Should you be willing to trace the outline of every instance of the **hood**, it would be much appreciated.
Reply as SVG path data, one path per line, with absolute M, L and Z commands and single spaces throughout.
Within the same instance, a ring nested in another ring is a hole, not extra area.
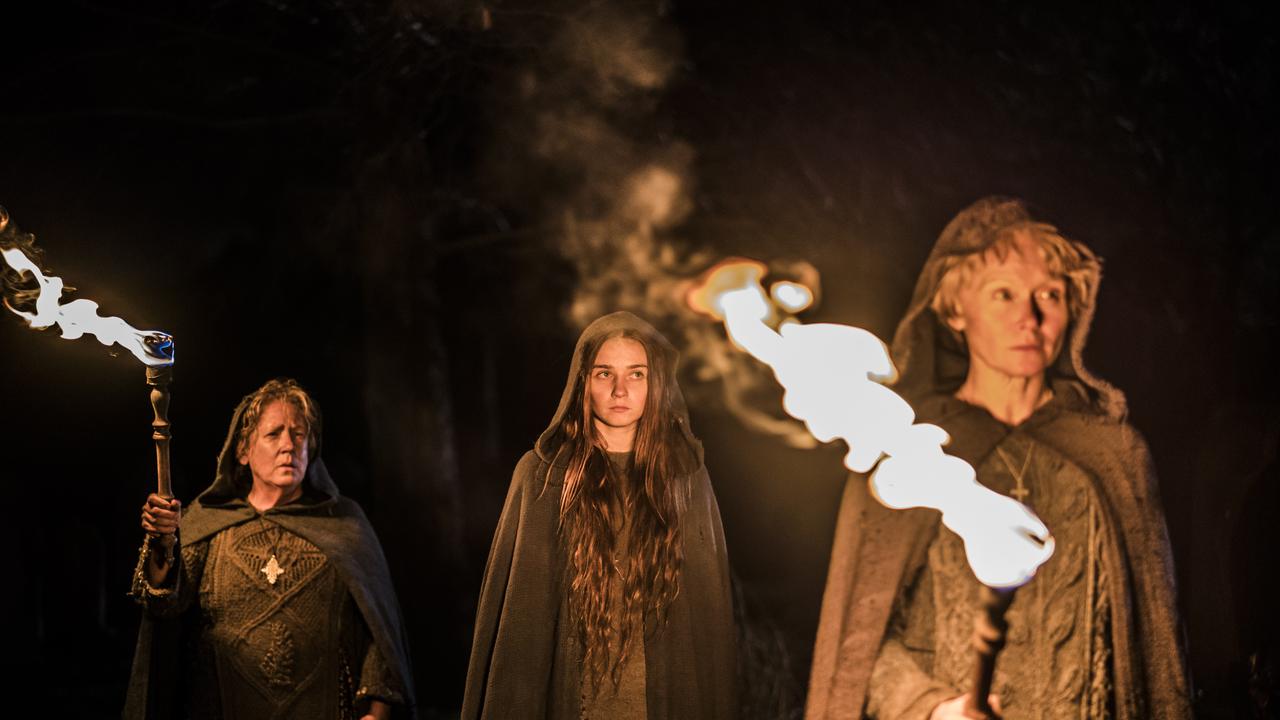
M 244 414 L 251 395 L 241 400 L 235 410 L 222 448 L 218 456 L 215 478 L 212 484 L 198 496 L 197 502 L 205 507 L 214 507 L 237 504 L 246 498 L 251 486 L 251 477 L 247 468 L 240 464 L 236 456 L 236 440 L 241 428 Z M 309 509 L 336 502 L 340 493 L 320 457 L 320 441 L 317 437 L 315 449 L 310 455 L 307 471 L 303 481 L 303 497 L 297 502 L 278 509 L 283 511 L 294 506 Z
M 585 347 L 600 338 L 620 331 L 628 330 L 646 338 L 658 356 L 648 358 L 650 366 L 661 366 L 669 382 L 668 398 L 678 431 L 677 436 L 683 440 L 682 452 L 677 452 L 677 463 L 682 473 L 692 473 L 703 465 L 703 448 L 691 430 L 686 403 L 677 381 L 678 353 L 665 337 L 647 322 L 628 312 L 616 312 L 597 319 L 584 330 L 576 343 L 566 383 L 558 407 L 547 428 L 539 437 L 535 445 L 535 451 L 544 462 L 555 463 L 557 452 L 562 441 L 558 433 L 560 425 L 568 413 L 577 411 L 573 399 L 575 381 L 593 358 L 585 357 Z
M 937 394 L 951 395 L 961 386 L 967 375 L 969 362 L 967 349 L 933 312 L 930 305 L 946 270 L 948 259 L 982 252 L 992 245 L 1002 230 L 1017 224 L 1042 221 L 1034 217 L 1023 202 L 1015 198 L 992 196 L 978 201 L 961 212 L 945 227 L 927 259 L 918 280 L 907 311 L 894 334 L 892 353 L 899 375 L 896 387 L 905 397 L 916 399 Z M 1090 276 L 1088 297 L 1083 298 L 1081 310 L 1071 318 L 1062 352 L 1047 373 L 1047 378 L 1058 395 L 1076 394 L 1100 413 L 1118 419 L 1123 418 L 1127 408 L 1124 396 L 1118 389 L 1089 372 L 1084 366 L 1082 356 L 1094 315 L 1101 274 L 1100 264 L 1094 263 L 1088 270 Z

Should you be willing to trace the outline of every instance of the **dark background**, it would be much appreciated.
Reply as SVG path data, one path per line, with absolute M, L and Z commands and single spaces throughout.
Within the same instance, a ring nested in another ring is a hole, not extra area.
M 1016 194 L 1106 259 L 1100 311 L 1085 360 L 1129 395 L 1132 421 L 1147 435 L 1160 470 L 1201 717 L 1248 717 L 1250 656 L 1275 641 L 1278 399 L 1271 343 L 1280 322 L 1275 23 L 1247 6 L 1211 9 L 1031 8 L 1010 2 L 960 10 L 848 2 L 380 2 L 229 0 L 221 2 L 47 2 L 0 10 L 0 202 L 45 251 L 44 264 L 112 315 L 175 334 L 178 351 L 171 415 L 176 492 L 186 502 L 207 484 L 234 402 L 272 375 L 297 376 L 325 408 L 325 459 L 341 487 L 366 507 L 384 543 L 411 632 L 419 692 L 428 716 L 458 712 L 479 578 L 510 471 L 553 412 L 581 320 L 619 306 L 646 313 L 698 363 L 713 333 L 660 292 L 726 254 L 810 261 L 823 275 L 823 302 L 803 319 L 855 323 L 889 337 L 931 243 L 952 214 L 986 193 Z M 6 505 L 8 675 L 26 680 L 25 702 L 50 703 L 59 717 L 113 716 L 121 702 L 139 613 L 125 595 L 139 542 L 138 507 L 155 481 L 143 367 L 93 342 L 31 331 L 14 317 L 0 320 L 0 444 Z M 804 452 L 751 432 L 719 399 L 724 378 L 690 372 L 682 379 L 706 447 L 755 653 L 758 717 L 795 717 L 802 697 L 843 473 L 836 447 Z M 635 208 L 632 180 L 655 166 L 679 180 L 674 209 Z

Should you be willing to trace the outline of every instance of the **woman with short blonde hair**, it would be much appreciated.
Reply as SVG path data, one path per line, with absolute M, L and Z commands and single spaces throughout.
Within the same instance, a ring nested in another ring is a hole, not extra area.
M 1171 554 L 1150 453 L 1141 435 L 1127 423 L 1124 394 L 1087 371 L 1081 358 L 1097 302 L 1100 263 L 1089 249 L 1033 216 L 1021 200 L 990 196 L 965 209 L 947 225 L 927 261 L 891 349 L 900 374 L 895 387 L 913 404 L 919 422 L 938 424 L 952 437 L 947 451 L 971 463 L 981 484 L 1032 507 L 1054 534 L 1057 551 L 1015 596 L 1008 613 L 1009 639 L 996 668 L 993 703 L 1008 718 L 1190 718 L 1188 688 L 1179 637 Z M 842 500 L 815 650 L 806 715 L 809 720 L 868 716 L 879 720 L 962 717 L 974 659 L 970 643 L 981 588 L 967 565 L 962 541 L 928 511 L 890 511 L 871 500 L 864 476 L 852 476 Z

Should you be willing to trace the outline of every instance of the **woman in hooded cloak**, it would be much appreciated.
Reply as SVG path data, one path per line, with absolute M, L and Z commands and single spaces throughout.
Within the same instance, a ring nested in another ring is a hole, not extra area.
M 1178 628 L 1171 554 L 1150 454 L 1141 435 L 1127 423 L 1123 393 L 1085 370 L 1082 357 L 1097 298 L 1101 264 L 1086 246 L 1063 237 L 1055 227 L 1034 218 L 1020 200 L 990 196 L 965 209 L 946 227 L 924 266 L 910 308 L 896 331 L 892 350 L 900 375 L 895 388 L 915 407 L 918 422 L 938 424 L 952 437 L 947 450 L 975 467 L 979 483 L 1031 506 L 1054 533 L 1057 551 L 1017 593 L 1008 612 L 1009 638 L 996 667 L 994 694 L 1006 718 L 1190 718 L 1189 697 Z M 817 636 L 806 715 L 809 720 L 869 716 L 877 719 L 962 717 L 974 656 L 970 643 L 981 588 L 966 564 L 963 543 L 928 510 L 890 511 L 870 499 L 865 476 L 851 476 L 842 501 Z
M 467 720 L 502 718 L 716 719 L 733 717 L 734 637 L 728 565 L 719 512 L 703 460 L 701 445 L 691 432 L 685 402 L 676 381 L 677 353 L 661 334 L 634 315 L 620 311 L 594 321 L 582 334 L 575 349 L 567 383 L 550 426 L 518 463 L 493 540 L 480 597 L 462 715 Z

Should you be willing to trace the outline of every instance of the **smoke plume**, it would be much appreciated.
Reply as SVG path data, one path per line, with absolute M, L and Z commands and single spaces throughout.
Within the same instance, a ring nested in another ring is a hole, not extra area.
M 542 15 L 555 19 L 544 31 L 552 39 L 540 56 L 517 72 L 502 102 L 515 104 L 506 113 L 509 120 L 498 128 L 501 154 L 489 163 L 499 185 L 509 185 L 509 194 L 536 192 L 535 210 L 549 227 L 552 246 L 573 268 L 578 279 L 566 312 L 566 323 L 579 330 L 599 316 L 618 310 L 634 311 L 662 329 L 681 351 L 685 368 L 694 381 L 685 387 L 694 402 L 716 401 L 755 431 L 779 436 L 797 447 L 814 447 L 815 441 L 798 423 L 777 413 L 769 371 L 730 345 L 721 327 L 691 313 L 683 299 L 697 276 L 719 259 L 719 253 L 690 243 L 680 229 L 695 208 L 695 153 L 692 146 L 669 131 L 661 107 L 662 95 L 679 71 L 683 60 L 680 37 L 664 16 L 664 5 L 645 3 L 592 3 L 583 8 Z M 775 261 L 769 265 L 775 279 L 801 280 L 817 292 L 817 271 L 805 262 Z M 523 163 L 512 163 L 513 142 L 527 150 Z M 517 19 L 497 15 L 496 23 Z

